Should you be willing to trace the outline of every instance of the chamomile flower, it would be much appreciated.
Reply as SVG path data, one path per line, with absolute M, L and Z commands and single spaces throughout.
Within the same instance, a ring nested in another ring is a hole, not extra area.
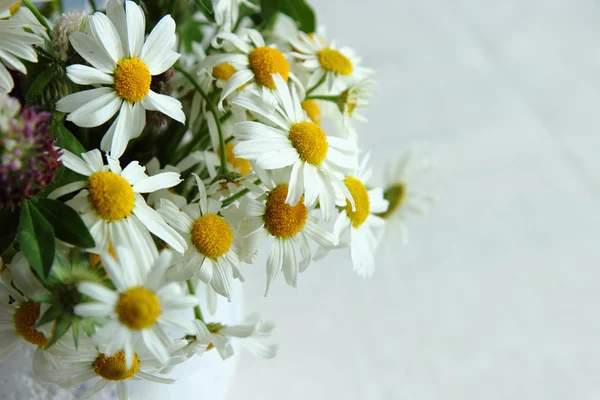
M 227 78 L 227 82 L 222 91 L 219 103 L 219 109 L 223 110 L 223 100 L 239 89 L 259 92 L 264 99 L 272 105 L 275 101 L 272 92 L 276 87 L 272 74 L 279 74 L 285 82 L 294 75 L 290 74 L 290 65 L 281 51 L 273 47 L 266 46 L 264 39 L 258 31 L 249 28 L 245 37 L 229 32 L 221 32 L 217 37 L 223 41 L 234 46 L 238 52 L 213 55 L 208 56 L 205 61 L 205 68 L 212 68 L 221 66 L 231 72 L 236 71 Z
M 88 398 L 104 389 L 116 387 L 117 396 L 119 400 L 129 399 L 127 383 L 130 380 L 145 380 L 151 382 L 165 384 L 172 384 L 176 381 L 159 375 L 164 366 L 159 362 L 145 349 L 141 349 L 133 354 L 131 365 L 127 367 L 125 353 L 122 349 L 110 356 L 105 349 L 96 347 L 86 339 L 76 349 L 64 344 L 60 343 L 45 351 L 38 350 L 34 355 L 33 370 L 35 376 L 46 382 L 55 383 L 62 387 L 72 387 L 87 382 L 94 383 L 83 393 L 82 398 Z M 169 346 L 169 352 L 176 352 L 188 343 L 183 340 Z M 168 365 L 175 365 L 184 361 L 185 357 L 175 356 L 168 359 Z
M 100 151 L 95 149 L 81 155 L 82 159 L 64 149 L 61 161 L 65 167 L 88 178 L 87 179 L 63 186 L 50 194 L 53 199 L 79 190 L 77 195 L 66 203 L 80 213 L 96 243 L 96 248 L 88 250 L 93 253 L 101 254 L 109 251 L 109 247 L 125 246 L 136 249 L 140 265 L 147 269 L 157 254 L 156 247 L 149 232 L 163 240 L 178 252 L 183 253 L 188 245 L 177 232 L 167 225 L 157 212 L 147 205 L 142 193 L 150 193 L 175 186 L 182 181 L 178 172 L 163 172 L 148 178 L 143 167 L 135 160 L 122 170 L 119 161 L 107 156 L 108 165 L 104 164 Z
M 375 254 L 382 240 L 385 228 L 384 220 L 376 215 L 385 212 L 388 207 L 388 201 L 383 198 L 383 189 L 379 188 L 368 190 L 365 184 L 371 176 L 372 170 L 366 166 L 370 157 L 366 156 L 363 160 L 356 177 L 352 176 L 347 177 L 344 181 L 354 200 L 355 208 L 348 201 L 335 222 L 334 229 L 334 236 L 338 239 L 349 230 L 350 234 L 350 244 L 353 267 L 357 274 L 364 278 L 370 277 L 375 270 Z
M 340 192 L 352 202 L 350 193 L 342 181 L 340 172 L 356 169 L 356 145 L 352 142 L 338 137 L 328 136 L 320 126 L 308 120 L 302 108 L 295 88 L 290 89 L 281 76 L 273 75 L 273 79 L 276 84 L 276 94 L 281 105 L 274 110 L 252 94 L 238 96 L 232 102 L 269 121 L 274 127 L 256 121 L 245 121 L 234 124 L 233 135 L 241 141 L 234 148 L 234 156 L 256 162 L 260 169 L 273 170 L 291 167 L 291 174 L 285 204 L 294 205 L 304 196 L 304 205 L 311 208 L 318 199 L 324 219 L 328 220 L 334 209 L 336 198 L 336 192 Z
M 21 60 L 37 63 L 37 54 L 33 47 L 42 45 L 45 41 L 42 37 L 34 33 L 45 29 L 34 19 L 28 18 L 26 14 L 31 12 L 23 10 L 25 15 L 21 16 L 13 16 L 17 11 L 20 5 L 20 1 L 15 2 L 10 6 L 4 2 L 4 7 L 0 7 L 0 92 L 10 92 L 15 84 L 7 67 L 27 75 L 27 69 L 25 65 Z M 26 28 L 31 31 L 25 31 Z
M 227 220 L 218 214 L 221 209 L 221 202 L 207 197 L 203 182 L 195 175 L 199 192 L 199 201 L 188 205 L 181 210 L 174 204 L 167 200 L 162 200 L 158 212 L 168 223 L 182 234 L 188 244 L 188 249 L 170 272 L 170 279 L 185 280 L 196 277 L 208 284 L 219 294 L 230 300 L 232 283 L 234 278 L 242 278 L 239 270 L 240 261 L 234 247 L 234 232 Z
M 233 340 L 237 341 L 257 356 L 268 359 L 275 357 L 280 347 L 275 344 L 266 344 L 262 341 L 270 336 L 275 326 L 274 322 L 270 321 L 262 321 L 258 314 L 251 314 L 241 325 L 229 326 L 216 323 L 209 323 L 205 325 L 202 321 L 196 320 L 195 322 L 198 330 L 197 343 L 193 343 L 192 346 L 197 353 L 215 348 L 224 360 L 234 355 L 234 351 L 231 343 Z
M 101 125 L 117 114 L 116 118 L 103 138 L 101 148 L 117 158 L 122 155 L 129 140 L 140 135 L 146 123 L 146 110 L 159 111 L 180 122 L 185 124 L 185 115 L 179 100 L 166 95 L 156 93 L 150 89 L 152 77 L 163 73 L 177 61 L 180 55 L 172 50 L 176 40 L 174 20 L 168 15 L 161 19 L 144 42 L 145 18 L 142 9 L 132 1 L 125 1 L 125 7 L 117 0 L 109 0 L 107 7 L 107 15 L 97 12 L 88 19 L 88 34 L 73 32 L 70 36 L 71 46 L 92 66 L 78 65 L 67 66 L 67 75 L 73 82 L 83 85 L 99 85 L 100 87 L 72 94 L 61 99 L 56 105 L 58 111 L 68 113 L 67 120 L 81 127 L 93 127 Z
M 19 346 L 28 344 L 36 346 L 44 346 L 49 343 L 52 323 L 48 324 L 42 328 L 35 327 L 38 321 L 48 307 L 33 300 L 39 296 L 47 293 L 43 286 L 33 274 L 27 261 L 22 253 L 16 253 L 8 269 L 2 272 L 2 280 L 0 280 L 0 360 L 15 351 Z M 8 302 L 8 295 L 14 300 L 10 305 Z
M 360 58 L 356 57 L 354 50 L 347 47 L 337 48 L 335 41 L 329 44 L 325 38 L 317 33 L 307 34 L 299 31 L 299 36 L 290 38 L 290 44 L 294 50 L 291 54 L 294 59 L 300 62 L 304 68 L 312 73 L 308 83 L 307 87 L 311 88 L 317 85 L 323 80 L 328 90 L 332 90 L 338 82 L 344 82 L 350 79 L 359 79 L 368 76 L 372 71 L 366 68 L 359 66 Z
M 175 282 L 166 283 L 165 272 L 172 262 L 173 254 L 170 250 L 163 250 L 155 261 L 150 271 L 145 271 L 136 259 L 133 248 L 115 247 L 116 259 L 107 254 L 101 255 L 102 264 L 115 287 L 114 291 L 96 283 L 88 282 L 80 283 L 78 287 L 80 292 L 97 301 L 95 302 L 78 304 L 74 309 L 75 314 L 82 316 L 109 317 L 110 321 L 99 329 L 93 337 L 95 342 L 106 347 L 106 354 L 112 356 L 121 351 L 124 352 L 125 364 L 129 370 L 135 363 L 135 347 L 140 338 L 150 353 L 165 366 L 169 360 L 168 346 L 173 342 L 165 333 L 165 327 L 181 334 L 194 334 L 195 330 L 192 320 L 183 318 L 176 314 L 186 310 L 191 311 L 198 301 L 195 296 L 186 295 L 179 284 Z
M 282 269 L 286 281 L 291 287 L 296 287 L 298 274 L 307 268 L 311 259 L 311 252 L 308 242 L 309 238 L 321 246 L 330 248 L 336 244 L 333 235 L 325 231 L 314 221 L 309 216 L 309 209 L 301 199 L 293 207 L 286 202 L 289 190 L 289 176 L 285 177 L 283 173 L 276 172 L 272 174 L 266 174 L 262 179 L 268 191 L 256 199 L 246 197 L 241 200 L 240 213 L 245 216 L 240 227 L 240 232 L 245 237 L 243 241 L 243 260 L 250 260 L 261 245 L 267 240 L 272 239 L 270 251 L 267 261 L 266 287 L 265 296 L 267 296 L 276 277 Z
M 415 180 L 421 175 L 426 172 L 431 168 L 431 161 L 421 156 L 421 146 L 414 146 L 413 148 L 403 153 L 395 166 L 387 169 L 386 184 L 384 194 L 384 198 L 389 201 L 389 208 L 384 212 L 378 215 L 400 230 L 403 242 L 406 244 L 408 235 L 406 224 L 409 215 L 414 214 L 421 215 L 425 214 L 429 206 L 438 200 L 437 196 L 414 189 Z
M 351 83 L 340 95 L 340 106 L 343 116 L 345 124 L 349 125 L 351 119 L 363 122 L 367 122 L 367 119 L 361 115 L 358 111 L 369 106 L 372 95 L 373 88 L 376 83 L 372 78 L 365 78 Z

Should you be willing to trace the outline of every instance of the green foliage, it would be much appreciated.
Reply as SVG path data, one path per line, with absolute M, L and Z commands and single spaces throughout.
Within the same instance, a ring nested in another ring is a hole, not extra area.
M 11 211 L 7 209 L 0 210 L 0 254 L 3 254 L 11 245 L 14 242 L 17 232 L 19 216 L 19 213 L 15 211 Z
M 195 3 L 199 11 L 206 17 L 208 21 L 213 22 L 215 22 L 214 10 L 213 7 L 212 0 L 195 0 Z
M 69 206 L 59 201 L 45 198 L 37 200 L 36 207 L 52 225 L 57 238 L 66 242 L 82 248 L 90 248 L 95 247 L 95 243 L 89 231 L 83 222 L 78 213 Z
M 292 18 L 297 24 L 300 30 L 307 33 L 313 33 L 316 29 L 316 18 L 313 9 L 303 0 L 261 0 L 261 17 L 267 23 L 276 18 L 278 12 L 285 14 Z
M 71 132 L 58 120 L 54 118 L 51 123 L 51 133 L 52 137 L 57 138 L 57 146 L 67 150 L 77 155 L 85 152 L 85 148 L 83 146 Z
M 41 280 L 45 281 L 48 276 L 54 260 L 55 248 L 55 240 L 53 228 L 46 219 L 28 199 L 22 204 L 18 230 L 18 237 L 19 243 L 24 254 L 33 269 Z
M 32 83 L 26 95 L 26 101 L 27 105 L 41 103 L 41 97 L 45 89 L 56 75 L 57 69 L 51 65 L 47 65 L 39 74 L 35 80 Z

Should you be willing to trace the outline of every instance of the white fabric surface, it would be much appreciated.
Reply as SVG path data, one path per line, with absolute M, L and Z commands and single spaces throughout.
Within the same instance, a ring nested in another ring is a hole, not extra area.
M 282 347 L 276 360 L 264 361 L 244 352 L 229 400 L 317 400 L 560 399 L 598 399 L 600 395 L 600 319 L 598 315 L 600 264 L 599 228 L 600 172 L 598 127 L 600 122 L 600 5 L 592 0 L 456 0 L 313 0 L 330 37 L 355 48 L 367 65 L 377 69 L 380 88 L 367 115 L 371 122 L 361 131 L 364 148 L 373 150 L 376 167 L 383 168 L 385 158 L 393 158 L 413 141 L 427 141 L 439 167 L 421 187 L 439 193 L 441 200 L 426 217 L 410 221 L 410 245 L 401 248 L 398 235 L 388 242 L 392 248 L 382 252 L 374 278 L 365 282 L 353 275 L 347 253 L 334 253 L 325 261 L 312 266 L 300 277 L 297 291 L 279 281 L 269 298 L 263 299 L 264 264 L 253 265 L 244 294 L 248 310 L 259 310 L 279 323 L 275 334 Z

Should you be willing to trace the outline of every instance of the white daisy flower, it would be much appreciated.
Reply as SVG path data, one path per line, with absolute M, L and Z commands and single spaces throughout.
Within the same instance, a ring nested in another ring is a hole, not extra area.
M 378 215 L 400 230 L 403 242 L 407 243 L 408 239 L 407 224 L 407 219 L 410 214 L 415 214 L 422 215 L 426 213 L 429 206 L 438 200 L 437 196 L 433 194 L 420 191 L 414 189 L 415 180 L 432 168 L 431 161 L 421 155 L 421 146 L 414 146 L 413 148 L 403 153 L 395 166 L 386 169 L 386 182 L 384 195 L 385 199 L 389 201 L 389 209 Z
M 346 125 L 350 125 L 350 120 L 354 119 L 361 122 L 367 122 L 367 119 L 361 115 L 358 111 L 369 106 L 372 95 L 373 88 L 377 82 L 370 78 L 365 78 L 351 83 L 340 95 L 340 103 L 342 107 L 343 118 Z
M 274 103 L 275 100 L 271 93 L 276 87 L 272 74 L 279 74 L 285 82 L 294 77 L 290 72 L 290 65 L 281 51 L 273 47 L 266 46 L 263 38 L 258 31 L 251 29 L 246 31 L 247 37 L 228 32 L 222 32 L 216 37 L 232 45 L 240 52 L 236 53 L 229 53 L 206 56 L 204 67 L 212 69 L 216 67 L 223 69 L 219 74 L 227 78 L 227 82 L 222 91 L 220 100 L 218 105 L 220 110 L 223 110 L 223 100 L 237 90 L 258 92 L 269 103 Z M 234 70 L 233 76 L 228 74 Z
M 146 272 L 138 263 L 133 248 L 115 246 L 116 260 L 108 254 L 101 255 L 102 264 L 115 287 L 115 291 L 95 283 L 87 282 L 79 283 L 78 290 L 98 302 L 78 304 L 74 309 L 75 314 L 82 316 L 110 317 L 110 322 L 98 329 L 93 338 L 96 343 L 106 347 L 106 355 L 112 355 L 123 350 L 127 368 L 132 368 L 136 343 L 140 338 L 151 354 L 165 366 L 169 360 L 168 346 L 173 342 L 165 332 L 165 327 L 182 335 L 196 333 L 192 319 L 185 319 L 177 315 L 184 310 L 191 311 L 198 302 L 197 297 L 186 294 L 178 283 L 173 282 L 167 283 L 165 279 L 166 269 L 171 265 L 173 254 L 170 250 L 163 250 L 155 261 L 150 271 Z
M 360 62 L 360 58 L 356 57 L 354 50 L 347 47 L 338 48 L 335 42 L 328 44 L 326 38 L 317 33 L 307 34 L 303 32 L 299 32 L 298 36 L 290 38 L 290 44 L 294 50 L 291 54 L 295 59 L 301 62 L 303 67 L 312 73 L 307 86 L 309 88 L 317 87 L 323 80 L 327 89 L 332 91 L 338 82 L 343 82 L 349 79 L 360 79 L 371 74 L 371 70 L 358 65 Z
M 251 314 L 241 325 L 231 326 L 224 325 L 217 323 L 209 323 L 205 325 L 202 321 L 197 320 L 195 321 L 198 332 L 196 337 L 197 341 L 191 344 L 192 349 L 198 354 L 216 348 L 223 360 L 227 359 L 234 355 L 234 350 L 231 344 L 232 340 L 237 341 L 257 356 L 268 359 L 275 357 L 279 351 L 279 346 L 275 344 L 266 344 L 262 341 L 271 335 L 275 325 L 272 321 L 263 322 L 258 314 Z
M 22 253 L 16 253 L 9 267 L 1 272 L 0 289 L 0 359 L 4 358 L 23 345 L 30 344 L 36 346 L 44 346 L 48 344 L 51 336 L 52 323 L 47 324 L 42 328 L 37 328 L 36 323 L 48 308 L 48 304 L 41 304 L 32 300 L 47 292 L 31 270 L 29 264 Z M 12 304 L 8 303 L 9 296 L 13 299 Z
M 238 21 L 240 7 L 243 5 L 256 11 L 260 9 L 258 6 L 247 0 L 213 0 L 214 13 L 215 17 L 215 22 L 225 31 L 232 31 Z
M 182 234 L 188 244 L 188 249 L 172 268 L 169 274 L 169 278 L 183 281 L 196 277 L 208 284 L 219 294 L 230 300 L 232 283 L 234 278 L 242 278 L 239 270 L 240 262 L 234 246 L 234 232 L 227 220 L 218 214 L 221 209 L 221 202 L 207 197 L 204 185 L 197 175 L 195 175 L 199 192 L 199 198 L 198 203 L 193 203 L 186 206 L 181 210 L 173 203 L 165 199 L 161 200 L 161 206 L 158 210 L 159 214 L 173 227 Z
M 8 68 L 27 74 L 27 70 L 25 64 L 19 59 L 35 63 L 37 62 L 37 54 L 33 47 L 34 45 L 41 46 L 44 42 L 43 38 L 33 33 L 44 29 L 37 20 L 27 17 L 32 13 L 28 10 L 17 11 L 22 3 L 11 1 L 12 5 L 8 5 L 4 2 L 4 7 L 0 7 L 0 92 L 9 92 L 13 89 L 14 83 Z M 26 28 L 33 32 L 25 31 Z M 12 14 L 16 14 L 13 18 Z
M 157 255 L 156 247 L 149 232 L 163 240 L 179 253 L 183 253 L 187 248 L 186 242 L 175 230 L 168 226 L 158 213 L 147 205 L 142 193 L 150 193 L 175 186 L 181 182 L 179 172 L 163 172 L 148 178 L 143 167 L 135 160 L 122 170 L 119 161 L 107 156 L 108 165 L 104 164 L 100 151 L 95 149 L 81 155 L 82 159 L 64 149 L 60 159 L 65 167 L 88 178 L 83 181 L 78 181 L 64 186 L 51 193 L 48 197 L 57 198 L 66 194 L 81 190 L 74 198 L 66 203 L 80 213 L 96 243 L 96 247 L 87 251 L 94 253 L 101 254 L 109 251 L 109 247 L 123 246 L 136 249 L 140 264 L 147 270 Z
M 275 128 L 260 122 L 248 121 L 235 123 L 233 135 L 241 141 L 234 148 L 234 156 L 250 160 L 255 160 L 258 167 L 267 170 L 272 170 L 291 167 L 291 176 L 286 201 L 290 205 L 295 205 L 304 195 L 304 203 L 308 208 L 315 204 L 318 200 L 325 220 L 329 219 L 334 209 L 337 190 L 353 201 L 350 193 L 343 183 L 340 172 L 356 169 L 356 144 L 348 140 L 327 135 L 320 126 L 308 120 L 302 108 L 294 87 L 291 92 L 281 76 L 274 75 L 273 79 L 276 84 L 276 94 L 281 105 L 274 109 L 260 102 L 258 98 L 250 94 L 237 96 L 232 102 L 273 123 Z
M 384 232 L 384 220 L 376 215 L 385 212 L 388 207 L 388 201 L 383 198 L 383 189 L 379 188 L 368 190 L 364 183 L 369 180 L 372 174 L 371 168 L 366 168 L 370 156 L 366 156 L 362 162 L 356 177 L 350 176 L 343 181 L 352 194 L 355 204 L 355 210 L 348 201 L 334 224 L 334 235 L 338 241 L 345 232 L 350 231 L 350 244 L 353 267 L 359 276 L 366 278 L 371 276 L 375 268 L 375 254 L 381 242 Z
M 87 382 L 94 383 L 83 393 L 82 398 L 88 398 L 102 390 L 116 386 L 118 400 L 128 400 L 128 393 L 127 380 L 139 380 L 139 379 L 162 384 L 173 384 L 175 380 L 160 376 L 160 371 L 165 367 L 153 357 L 145 348 L 133 354 L 131 366 L 127 366 L 125 352 L 121 350 L 111 355 L 106 352 L 101 351 L 86 340 L 82 340 L 77 349 L 69 346 L 64 343 L 59 343 L 46 351 L 39 350 L 34 354 L 33 365 L 34 376 L 46 382 L 57 384 L 62 387 L 72 387 Z M 184 339 L 169 346 L 169 353 L 177 353 L 188 343 Z M 185 357 L 175 356 L 168 359 L 168 365 L 175 365 L 184 361 Z
M 243 241 L 243 261 L 249 261 L 264 242 L 269 238 L 273 239 L 267 262 L 266 290 L 265 297 L 270 292 L 271 286 L 280 271 L 283 271 L 286 282 L 292 287 L 296 287 L 298 273 L 304 271 L 309 265 L 311 258 L 311 252 L 307 239 L 309 238 L 321 246 L 330 247 L 336 244 L 333 235 L 325 231 L 309 217 L 309 210 L 303 201 L 299 201 L 294 207 L 286 203 L 289 185 L 287 177 L 279 173 L 272 173 L 273 179 L 262 178 L 269 191 L 256 199 L 248 197 L 242 198 L 239 212 L 245 216 L 240 228 L 240 233 L 245 237 Z
M 122 155 L 129 140 L 140 135 L 146 123 L 145 110 L 159 111 L 180 122 L 185 124 L 185 115 L 182 110 L 182 106 L 178 99 L 153 92 L 150 88 L 152 76 L 159 75 L 171 67 L 181 55 L 171 50 L 176 42 L 175 21 L 168 15 L 161 19 L 144 42 L 145 18 L 142 9 L 132 1 L 125 1 L 125 7 L 117 0 L 109 0 L 107 7 L 107 15 L 97 12 L 88 19 L 88 34 L 77 32 L 70 34 L 70 41 L 75 50 L 92 66 L 74 65 L 67 67 L 67 75 L 73 82 L 83 85 L 101 85 L 96 88 L 72 94 L 61 99 L 56 105 L 58 111 L 69 113 L 66 119 L 81 127 L 93 127 L 101 125 L 117 114 L 117 117 L 102 140 L 101 148 L 117 158 Z

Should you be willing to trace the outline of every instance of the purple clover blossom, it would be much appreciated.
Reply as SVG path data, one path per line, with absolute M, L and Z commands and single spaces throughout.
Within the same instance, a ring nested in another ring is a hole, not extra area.
M 60 153 L 54 147 L 55 140 L 50 135 L 50 123 L 51 114 L 46 112 L 39 112 L 32 108 L 25 108 L 18 117 L 11 120 L 5 129 L 0 130 L 0 204 L 12 210 L 17 207 L 26 199 L 30 198 L 38 193 L 47 185 L 53 182 L 55 172 L 62 164 L 58 160 Z

